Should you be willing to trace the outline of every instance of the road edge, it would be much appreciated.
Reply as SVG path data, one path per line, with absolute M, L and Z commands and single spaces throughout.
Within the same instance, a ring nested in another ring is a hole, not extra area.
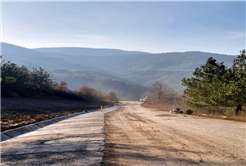
M 44 127 L 50 125 L 64 120 L 70 118 L 80 115 L 92 112 L 98 111 L 101 109 L 93 109 L 95 110 L 90 110 L 76 113 L 62 116 L 55 118 L 39 122 L 25 126 L 18 128 L 1 132 L 1 142 L 11 139 L 20 135 L 28 133 Z M 106 106 L 105 108 L 107 108 Z

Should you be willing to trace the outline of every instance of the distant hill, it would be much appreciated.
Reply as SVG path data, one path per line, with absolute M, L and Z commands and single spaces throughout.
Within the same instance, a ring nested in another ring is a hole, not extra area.
M 82 56 L 115 56 L 126 55 L 143 54 L 147 54 L 147 52 L 135 51 L 127 51 L 116 49 L 109 49 L 91 48 L 87 48 L 69 47 L 57 47 L 53 48 L 36 48 L 32 50 L 34 50 L 42 52 L 58 53 L 62 54 Z
M 9 59 L 14 62 L 24 64 L 30 67 L 39 65 L 52 72 L 57 79 L 57 81 L 63 80 L 67 82 L 72 89 L 76 89 L 79 85 L 84 84 L 90 85 L 96 88 L 106 89 L 107 91 L 111 89 L 116 91 L 117 88 L 122 97 L 136 96 L 146 95 L 148 87 L 149 87 L 157 80 L 162 81 L 172 87 L 182 95 L 184 88 L 181 84 L 180 80 L 184 77 L 191 77 L 194 69 L 202 64 L 204 64 L 209 57 L 214 57 L 217 61 L 222 62 L 229 67 L 232 65 L 235 56 L 197 51 L 182 52 L 160 53 L 155 54 L 136 51 L 126 51 L 114 49 L 75 48 L 48 48 L 28 49 L 4 43 L 3 44 L 3 52 L 4 58 Z M 139 92 L 130 92 L 129 89 L 136 86 L 140 86 L 141 88 L 137 88 Z
M 24 65 L 31 69 L 34 67 L 37 68 L 41 67 L 49 71 L 53 75 L 53 79 L 57 82 L 64 81 L 68 83 L 69 89 L 73 90 L 78 88 L 83 85 L 87 85 L 97 89 L 100 88 L 103 92 L 108 93 L 111 91 L 113 91 L 118 94 L 118 97 L 122 99 L 128 99 L 132 100 L 146 96 L 148 92 L 148 88 L 137 84 L 133 82 L 120 78 L 95 66 L 95 67 L 79 64 L 77 59 L 72 59 L 73 55 L 68 55 L 56 53 L 51 53 L 41 52 L 31 49 L 29 49 L 6 43 L 2 43 L 2 49 L 3 59 L 6 61 L 10 61 L 19 65 Z
M 103 56 L 99 55 L 91 56 L 78 56 L 76 60 L 79 64 L 84 65 L 89 65 L 92 67 L 96 67 L 100 68 L 117 76 L 123 79 L 139 84 L 146 86 L 150 86 L 157 80 L 162 81 L 171 86 L 180 93 L 183 93 L 184 88 L 181 84 L 180 80 L 184 77 L 191 77 L 193 72 L 195 68 L 205 63 L 208 58 L 212 57 L 218 60 L 217 61 L 221 62 L 223 61 L 226 66 L 231 67 L 232 63 L 235 56 L 220 54 L 203 52 L 195 51 L 191 51 L 187 52 L 183 52 L 161 53 L 156 54 L 146 53 L 139 53 L 131 55 L 117 56 L 114 55 L 110 56 Z M 70 61 L 76 62 L 71 58 Z
M 98 76 L 99 72 L 94 75 L 91 71 L 89 75 L 88 72 L 81 71 L 71 72 L 72 71 L 63 72 L 62 74 L 58 74 L 57 71 L 53 71 L 54 75 L 54 76 L 58 81 L 63 80 L 68 83 L 69 87 L 78 87 L 74 89 L 80 89 L 78 88 L 82 85 L 87 85 L 94 88 L 102 90 L 104 92 L 109 93 L 110 91 L 114 91 L 118 96 L 120 99 L 129 100 L 133 100 L 144 97 L 144 96 L 148 95 L 149 91 L 149 89 L 148 88 L 134 83 L 130 83 L 129 81 L 123 81 L 119 79 L 113 79 L 111 76 L 105 77 L 102 72 L 102 75 Z

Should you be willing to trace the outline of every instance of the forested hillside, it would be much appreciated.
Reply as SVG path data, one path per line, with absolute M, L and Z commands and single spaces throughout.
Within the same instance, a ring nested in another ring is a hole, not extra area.
M 225 66 L 230 67 L 235 56 L 219 54 L 202 52 L 197 51 L 183 52 L 161 53 L 156 54 L 148 53 L 135 52 L 135 54 L 128 55 L 118 54 L 106 54 L 107 51 L 103 50 L 101 55 L 100 52 L 98 55 L 94 54 L 92 55 L 82 51 L 80 56 L 73 57 L 68 61 L 72 62 L 76 62 L 75 61 L 81 65 L 89 65 L 89 66 L 102 69 L 104 72 L 108 72 L 118 77 L 119 78 L 149 87 L 157 80 L 161 81 L 171 86 L 181 94 L 183 93 L 184 88 L 182 85 L 180 80 L 184 77 L 190 77 L 192 74 L 192 72 L 195 68 L 200 66 L 207 58 L 212 57 L 219 60 L 224 62 Z M 50 51 L 54 49 L 54 51 L 58 52 L 59 48 L 49 48 L 51 49 L 43 48 L 45 49 L 40 48 L 39 51 L 45 52 L 48 54 L 50 53 L 45 51 Z M 59 53 L 62 53 L 61 49 Z M 70 50 L 72 51 L 72 47 Z
M 103 70 L 98 67 L 94 66 L 90 66 L 87 64 L 83 65 L 79 63 L 77 59 L 72 62 L 67 61 L 72 57 L 68 55 L 53 53 L 44 53 L 38 52 L 34 50 L 21 47 L 5 43 L 2 44 L 3 58 L 6 62 L 10 61 L 19 65 L 26 65 L 27 69 L 32 70 L 32 68 L 39 68 L 41 67 L 51 73 L 51 78 L 56 82 L 64 81 L 68 83 L 69 89 L 74 90 L 79 88 L 80 86 L 85 85 L 101 90 L 105 93 L 109 93 L 113 91 L 118 94 L 118 97 L 122 99 L 137 99 L 142 97 L 148 94 L 148 88 L 137 84 L 133 82 L 122 79 L 114 75 L 110 72 Z
M 226 66 L 230 67 L 235 56 L 194 51 L 183 52 L 160 53 L 156 54 L 134 51 L 127 51 L 112 49 L 73 48 L 48 48 L 28 49 L 5 43 L 2 43 L 3 59 L 9 60 L 19 65 L 23 64 L 29 69 L 41 67 L 52 73 L 52 78 L 56 78 L 56 82 L 64 81 L 68 83 L 70 89 L 76 89 L 83 84 L 89 85 L 96 89 L 100 88 L 101 89 L 108 93 L 112 90 L 118 93 L 120 98 L 125 98 L 134 99 L 144 97 L 148 92 L 148 88 L 156 81 L 161 81 L 169 85 L 181 94 L 183 94 L 184 86 L 182 85 L 180 80 L 184 77 L 191 77 L 195 68 L 200 66 L 207 58 L 212 57 L 219 61 L 223 61 Z
M 1 97 L 20 97 L 43 98 L 65 98 L 69 100 L 76 100 L 94 102 L 117 102 L 118 98 L 116 94 L 112 91 L 108 94 L 105 93 L 99 89 L 95 89 L 89 86 L 81 85 L 78 89 L 74 90 L 69 90 L 67 82 L 61 81 L 60 83 L 53 81 L 49 72 L 40 67 L 39 69 L 35 68 L 29 70 L 25 65 L 19 66 L 14 63 L 7 61 L 8 62 L 3 61 L 1 65 Z

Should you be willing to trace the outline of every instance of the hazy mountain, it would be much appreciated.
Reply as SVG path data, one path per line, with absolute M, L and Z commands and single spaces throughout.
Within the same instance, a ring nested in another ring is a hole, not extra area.
M 121 99 L 125 99 L 132 100 L 140 98 L 145 96 L 148 95 L 149 89 L 146 87 L 132 83 L 128 81 L 121 80 L 114 76 L 96 71 L 66 71 L 53 71 L 54 75 L 57 80 L 63 80 L 68 83 L 69 87 L 78 87 L 74 89 L 78 89 L 81 85 L 87 85 L 95 88 L 100 89 L 104 92 L 109 93 L 110 91 L 114 91 Z
M 233 56 L 201 52 L 186 52 L 182 53 L 178 52 L 179 53 L 171 53 L 149 54 L 141 54 L 121 56 L 116 56 L 118 57 L 112 56 L 102 57 L 98 56 L 90 57 L 84 56 L 79 59 L 81 59 L 80 64 L 89 64 L 92 66 L 97 66 L 103 64 L 105 64 L 100 67 L 106 70 L 113 70 L 122 71 L 130 69 L 154 70 L 158 69 L 166 69 L 174 71 L 187 71 L 194 70 L 194 67 L 200 66 L 200 64 L 204 64 L 209 57 L 213 57 L 219 61 L 224 61 L 226 65 L 230 66 L 232 64 L 231 60 L 235 57 Z
M 1 47 L 2 51 L 3 59 L 6 57 L 9 59 L 7 60 L 13 61 L 13 60 L 17 61 L 21 61 L 28 60 L 30 58 L 32 58 L 43 57 L 42 53 L 32 50 L 22 47 L 21 47 L 14 45 L 6 43 L 1 43 Z
M 228 55 L 211 53 L 194 51 L 186 52 L 159 53 L 157 54 L 139 52 L 137 51 L 133 52 L 129 52 L 120 50 L 110 49 L 102 49 L 80 48 L 42 48 L 38 49 L 34 49 L 40 51 L 50 57 L 50 56 L 58 58 L 59 57 L 71 62 L 90 66 L 97 67 L 104 70 L 118 73 L 120 71 L 140 69 L 143 70 L 148 70 L 165 69 L 169 71 L 193 71 L 195 67 L 198 67 L 206 61 L 208 57 L 213 57 L 219 61 L 224 61 L 226 66 L 230 66 L 232 63 L 233 56 Z M 73 53 L 69 54 L 68 50 L 71 50 L 72 52 L 76 52 L 77 56 Z M 52 51 L 59 54 L 51 54 Z M 63 50 L 67 50 L 64 53 Z M 81 50 L 80 54 L 78 50 Z M 115 54 L 118 52 L 120 54 Z
M 109 72 L 110 72 L 119 77 L 139 84 L 147 86 L 151 86 L 156 80 L 162 81 L 176 89 L 179 93 L 183 93 L 184 88 L 181 84 L 180 80 L 184 77 L 191 77 L 193 72 L 195 68 L 205 63 L 208 58 L 211 57 L 215 58 L 217 61 L 221 62 L 223 61 L 226 66 L 231 67 L 232 63 L 235 56 L 204 52 L 194 51 L 190 51 L 188 52 L 182 52 L 162 53 L 154 54 L 148 53 L 144 53 L 135 52 L 137 53 L 132 55 L 116 56 L 115 55 L 109 56 L 101 56 L 100 54 L 93 56 L 77 56 L 76 62 L 82 65 L 89 65 L 93 67 L 97 67 Z M 75 60 L 73 56 L 70 60 L 72 62 Z
M 183 93 L 184 88 L 181 84 L 180 80 L 184 77 L 191 77 L 195 68 L 205 63 L 208 58 L 211 57 L 215 58 L 217 61 L 222 62 L 229 67 L 232 65 L 235 56 L 220 54 L 195 51 L 185 52 L 160 53 L 156 54 L 135 51 L 126 51 L 114 49 L 103 49 L 81 48 L 50 48 L 28 49 L 4 43 L 2 48 L 4 57 L 12 59 L 11 61 L 25 64 L 28 66 L 35 65 L 39 65 L 50 70 L 54 75 L 58 81 L 63 80 L 69 83 L 70 88 L 74 89 L 78 88 L 81 84 L 85 84 L 90 85 L 96 88 L 106 89 L 107 91 L 111 89 L 115 91 L 117 88 L 124 97 L 133 95 L 133 91 L 128 91 L 137 84 L 143 85 L 149 87 L 157 80 L 162 81 L 171 86 L 180 93 Z M 146 94 L 146 88 L 143 87 L 138 90 Z
M 112 56 L 129 55 L 140 54 L 144 54 L 147 52 L 133 51 L 127 51 L 116 49 L 109 49 L 91 48 L 87 48 L 69 47 L 57 47 L 53 48 L 39 48 L 33 49 L 42 52 L 58 53 L 70 55 L 76 55 L 93 56 Z
M 31 69 L 34 67 L 37 68 L 41 67 L 49 71 L 53 75 L 53 79 L 57 82 L 64 81 L 68 83 L 69 89 L 73 90 L 78 88 L 83 85 L 87 85 L 98 89 L 99 88 L 106 93 L 113 91 L 117 93 L 120 98 L 131 99 L 135 99 L 147 95 L 148 88 L 134 83 L 118 77 L 95 66 L 95 67 L 79 64 L 80 60 L 77 56 L 54 53 L 41 52 L 31 49 L 21 47 L 6 43 L 2 43 L 2 53 L 4 61 L 10 61 L 19 65 L 24 65 Z

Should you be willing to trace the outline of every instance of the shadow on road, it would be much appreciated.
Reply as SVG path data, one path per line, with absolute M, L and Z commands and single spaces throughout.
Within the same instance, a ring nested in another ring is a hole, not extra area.
M 64 136 L 60 136 L 60 138 L 56 139 L 40 139 L 33 141 L 27 141 L 24 143 L 20 144 L 17 142 L 15 142 L 3 149 L 1 149 L 2 153 L 1 154 L 1 163 L 10 166 L 23 165 L 27 166 L 31 166 L 36 165 L 34 166 L 53 165 L 59 165 L 63 166 L 68 165 L 89 165 L 93 164 L 95 160 L 101 160 L 103 155 L 101 150 L 95 150 L 93 151 L 85 149 L 90 145 L 85 141 L 63 142 L 58 142 L 66 138 Z M 94 145 L 98 144 L 96 140 L 93 143 Z M 92 144 L 92 142 L 89 143 Z M 49 143 L 52 142 L 54 143 Z
M 196 153 L 198 152 L 181 149 L 167 148 L 166 148 L 154 146 L 135 146 L 124 144 L 122 144 L 106 143 L 106 146 L 104 152 L 104 165 L 107 166 L 129 166 L 133 164 L 134 161 L 134 165 L 161 165 L 168 165 L 176 163 L 176 164 L 181 165 L 222 165 L 222 163 L 218 163 L 210 161 L 206 164 L 204 161 L 200 160 L 201 161 L 196 161 L 189 159 L 178 158 L 175 156 L 169 157 L 171 156 L 159 155 L 149 155 L 148 150 L 153 148 L 161 151 L 179 153 Z

